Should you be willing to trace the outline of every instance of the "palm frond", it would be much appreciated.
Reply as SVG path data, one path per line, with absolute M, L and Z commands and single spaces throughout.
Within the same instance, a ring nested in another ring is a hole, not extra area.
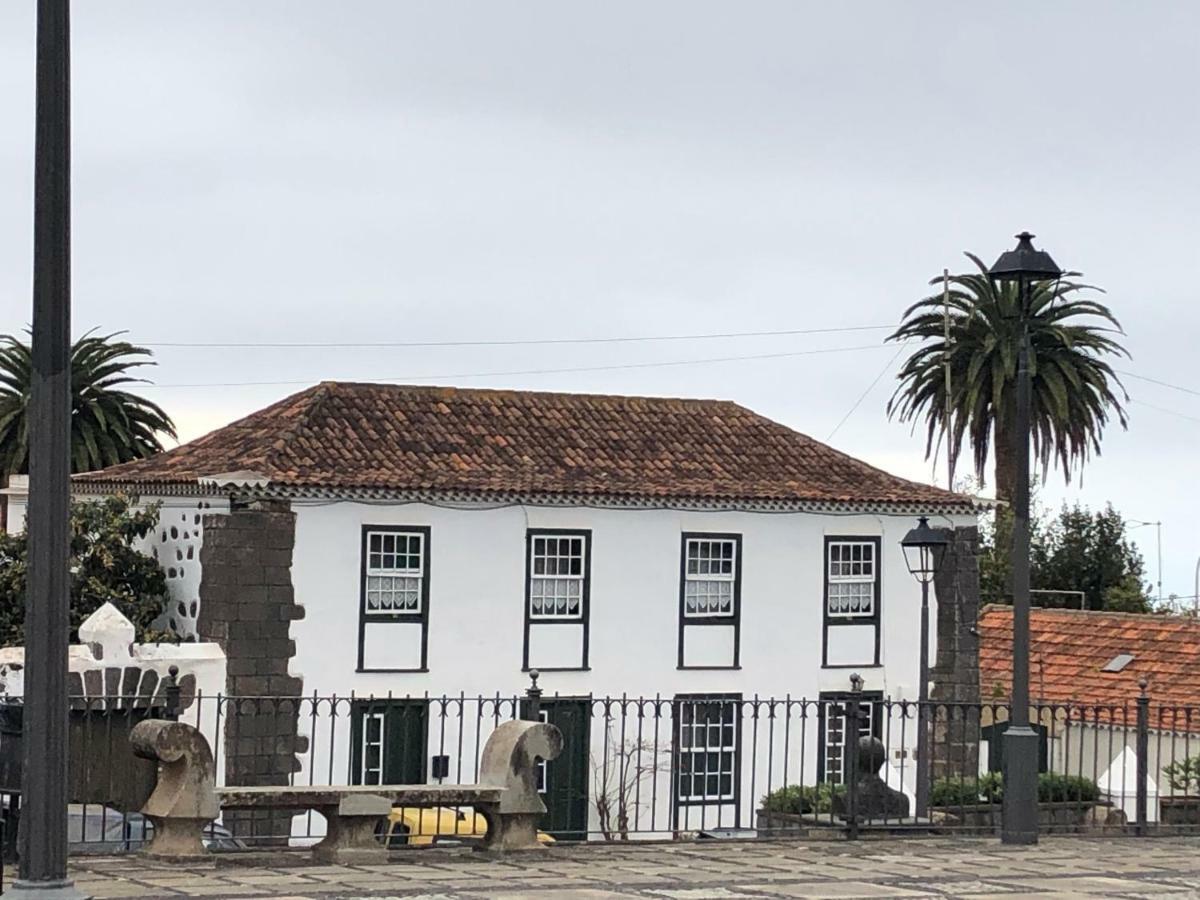
M 149 381 L 131 374 L 134 370 L 155 364 L 150 350 L 120 339 L 124 332 L 102 335 L 93 329 L 76 340 L 71 349 L 71 380 L 72 402 L 71 463 L 73 472 L 88 471 L 151 455 L 162 450 L 161 436 L 176 437 L 175 426 L 166 412 L 153 402 L 122 388 Z M 32 355 L 29 343 L 13 335 L 0 335 L 0 474 L 8 475 L 28 472 L 29 401 L 32 378 Z
M 1016 285 L 995 283 L 987 274 L 987 266 L 977 255 L 966 253 L 978 271 L 950 276 L 947 297 L 940 291 L 911 304 L 888 340 L 918 343 L 901 368 L 896 389 L 887 405 L 888 415 L 905 422 L 925 422 L 927 458 L 944 439 L 958 458 L 965 442 L 970 445 L 976 473 L 981 482 L 998 440 L 1004 451 L 1011 436 L 1020 335 L 1020 297 Z M 1120 323 L 1110 309 L 1094 297 L 1097 287 L 1066 280 L 1036 284 L 1031 292 L 1028 319 L 1031 348 L 1030 368 L 1033 393 L 1032 452 L 1045 471 L 1055 464 L 1068 480 L 1094 454 L 1098 455 L 1104 428 L 1113 421 L 1126 428 L 1128 395 L 1107 358 L 1130 356 L 1116 336 L 1123 335 Z M 951 395 L 946 397 L 944 365 L 951 368 Z M 1001 490 L 1011 483 L 1011 473 L 997 473 Z M 943 276 L 931 279 L 930 286 L 943 288 Z M 944 332 L 949 317 L 950 344 L 947 348 Z

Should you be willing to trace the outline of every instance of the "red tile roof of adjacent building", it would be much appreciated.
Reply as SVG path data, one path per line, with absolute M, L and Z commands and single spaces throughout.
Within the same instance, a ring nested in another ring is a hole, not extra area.
M 78 477 L 90 484 L 191 484 L 224 472 L 257 473 L 276 487 L 340 491 L 450 491 L 477 494 L 549 494 L 647 499 L 668 498 L 732 501 L 809 501 L 817 503 L 924 506 L 971 510 L 971 498 L 895 477 L 729 401 L 722 401 L 326 382 L 289 397 L 203 437 L 154 456 Z
M 1034 608 L 1031 613 L 1030 635 L 1031 639 L 1030 692 L 1034 702 L 1129 705 L 1131 711 L 1139 694 L 1139 680 L 1146 678 L 1148 694 L 1155 705 L 1195 706 L 1194 724 L 1200 728 L 1200 620 L 1194 617 Z M 981 611 L 979 621 L 981 697 L 985 701 L 1010 697 L 1012 670 L 1012 607 L 989 605 Z M 1134 658 L 1119 672 L 1103 672 L 1103 668 L 1122 653 Z

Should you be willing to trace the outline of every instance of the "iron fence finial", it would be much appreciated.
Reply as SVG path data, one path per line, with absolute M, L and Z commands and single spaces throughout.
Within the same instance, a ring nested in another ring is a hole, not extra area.
M 529 669 L 530 685 L 526 690 L 527 704 L 527 714 L 526 718 L 531 721 L 540 721 L 540 704 L 543 691 L 538 686 L 538 681 L 540 674 L 537 669 Z

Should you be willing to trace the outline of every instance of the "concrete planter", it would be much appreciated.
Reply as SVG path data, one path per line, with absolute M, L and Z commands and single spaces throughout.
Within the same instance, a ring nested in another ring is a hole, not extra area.
M 841 820 L 831 817 L 829 813 L 819 815 L 811 813 L 799 814 L 768 811 L 760 808 L 756 812 L 756 828 L 760 836 L 806 836 L 814 829 L 842 828 Z
M 1200 825 L 1200 796 L 1159 797 L 1160 811 L 1160 820 L 1163 824 L 1172 825 Z
M 1077 833 L 1109 828 L 1121 824 L 1113 821 L 1114 815 L 1120 815 L 1110 803 L 1098 801 L 1094 802 L 1067 801 L 1042 803 L 1038 804 L 1039 816 L 1039 830 L 1045 833 Z M 1001 803 L 935 808 L 930 812 L 938 812 L 957 820 L 961 828 L 1000 833 L 1002 820 Z

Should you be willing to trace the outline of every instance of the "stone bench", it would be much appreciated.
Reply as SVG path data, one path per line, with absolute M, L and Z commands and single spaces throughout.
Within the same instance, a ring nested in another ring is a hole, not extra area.
M 152 720 L 135 725 L 130 740 L 137 755 L 159 761 L 158 785 L 142 811 L 156 828 L 145 853 L 175 859 L 207 854 L 201 839 L 202 829 L 222 810 L 314 810 L 326 818 L 327 836 L 313 848 L 316 856 L 325 861 L 359 861 L 386 858 L 386 848 L 375 838 L 375 825 L 396 806 L 413 807 L 470 806 L 483 815 L 488 827 L 481 848 L 500 852 L 538 848 L 537 821 L 547 810 L 536 787 L 536 761 L 557 759 L 563 748 L 562 733 L 553 725 L 519 720 L 501 723 L 487 740 L 480 762 L 479 785 L 257 786 L 215 788 L 213 758 L 204 737 L 194 728 L 183 723 Z
M 387 850 L 375 837 L 376 824 L 396 807 L 471 806 L 484 815 L 490 835 L 505 788 L 476 785 L 372 785 L 368 786 L 229 787 L 216 789 L 216 796 L 222 810 L 269 810 L 299 813 L 313 810 L 326 820 L 326 836 L 312 848 L 314 857 L 321 862 L 368 863 L 386 860 Z

